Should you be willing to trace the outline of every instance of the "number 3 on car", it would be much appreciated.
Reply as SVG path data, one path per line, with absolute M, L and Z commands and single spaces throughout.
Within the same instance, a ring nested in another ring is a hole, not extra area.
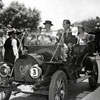
M 34 77 L 38 76 L 38 69 L 36 68 L 31 68 L 30 71 L 30 75 Z
M 37 64 L 35 65 L 30 68 L 30 72 L 29 72 L 31 77 L 34 78 L 38 78 L 42 72 L 40 68 L 39 68 Z

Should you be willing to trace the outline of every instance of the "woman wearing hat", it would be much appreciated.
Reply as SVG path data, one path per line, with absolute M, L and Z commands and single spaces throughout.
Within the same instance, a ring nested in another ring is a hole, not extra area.
M 51 26 L 53 26 L 52 22 L 50 20 L 46 20 L 43 24 L 46 26 L 42 29 L 40 36 L 39 35 L 38 39 L 42 45 L 48 45 L 48 44 L 52 45 L 56 43 L 56 37 L 54 35 L 52 29 L 51 31 Z
M 51 26 L 53 26 L 52 22 L 48 20 L 46 20 L 43 24 L 45 25 L 44 30 L 45 28 L 45 32 L 51 32 Z
M 4 61 L 8 63 L 14 64 L 15 60 L 19 57 L 18 50 L 19 43 L 17 39 L 16 40 L 16 35 L 14 30 L 12 30 L 8 32 L 9 37 L 5 42 L 4 47 L 5 51 L 4 56 Z

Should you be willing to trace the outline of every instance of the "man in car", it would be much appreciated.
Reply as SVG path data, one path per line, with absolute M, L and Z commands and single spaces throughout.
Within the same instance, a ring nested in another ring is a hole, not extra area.
M 64 45 L 63 50 L 64 48 L 63 52 L 64 54 L 62 55 L 66 57 L 63 57 L 66 59 L 63 60 L 68 60 L 66 58 L 67 58 L 66 53 L 72 49 L 73 45 L 77 43 L 77 38 L 76 37 L 72 35 L 71 24 L 70 20 L 66 19 L 64 20 L 63 21 L 63 29 L 60 29 L 57 34 L 57 35 L 60 34 L 59 37 L 60 35 L 60 39 L 58 40 L 63 39 L 60 41 L 64 43 L 63 47 Z
M 64 36 L 64 43 L 70 47 L 71 45 L 76 44 L 77 40 L 75 37 L 75 36 L 72 35 L 71 24 L 70 20 L 66 19 L 64 20 L 63 21 Z

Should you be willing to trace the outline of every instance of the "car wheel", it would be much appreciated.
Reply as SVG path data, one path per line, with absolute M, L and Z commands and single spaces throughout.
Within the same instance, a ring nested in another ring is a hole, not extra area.
M 68 87 L 66 74 L 62 71 L 58 70 L 60 71 L 55 72 L 51 80 L 49 90 L 49 100 L 66 100 L 68 92 Z
M 11 95 L 11 91 L 6 89 L 7 90 L 4 90 L 0 89 L 0 100 L 9 100 L 9 99 Z M 4 85 L 8 86 L 12 83 L 8 83 L 4 82 L 5 83 L 1 83 L 0 85 Z M 1 82 L 2 80 L 2 78 L 0 77 Z
M 93 62 L 93 67 L 90 75 L 92 76 L 90 77 L 89 78 L 89 84 L 91 88 L 96 88 L 98 80 L 98 66 L 96 61 L 94 59 Z

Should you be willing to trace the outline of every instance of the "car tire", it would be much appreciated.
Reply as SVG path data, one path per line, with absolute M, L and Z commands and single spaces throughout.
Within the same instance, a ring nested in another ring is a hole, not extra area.
M 89 84 L 91 88 L 96 88 L 97 87 L 98 77 L 98 66 L 96 61 L 94 59 L 92 62 L 93 66 L 91 72 L 91 77 L 89 77 Z
M 68 86 L 66 74 L 62 71 L 60 70 L 56 72 L 55 72 L 53 76 L 52 77 L 50 84 L 49 91 L 49 98 L 48 96 L 49 100 L 67 100 L 68 90 Z
M 11 95 L 11 91 L 10 90 L 6 90 L 4 91 L 0 91 L 0 100 L 9 100 Z M 2 85 L 7 85 L 5 86 L 12 84 L 7 82 L 6 82 Z M 3 79 L 1 78 L 0 78 L 1 80 Z
M 1 98 L 0 96 L 1 100 L 9 100 L 11 95 L 11 91 L 5 91 L 7 92 L 2 92 L 1 96 L 2 94 Z M 2 98 L 2 96 L 3 96 L 3 97 Z

